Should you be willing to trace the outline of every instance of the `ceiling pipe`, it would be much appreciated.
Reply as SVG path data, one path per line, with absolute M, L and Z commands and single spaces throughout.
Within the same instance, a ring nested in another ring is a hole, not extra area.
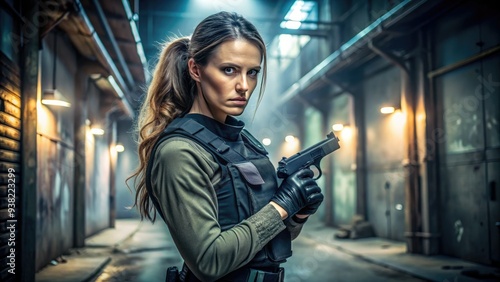
M 128 0 L 122 0 L 122 4 L 126 14 L 127 19 L 128 19 L 133 37 L 136 44 L 136 49 L 144 70 L 145 79 L 146 83 L 150 78 L 150 74 L 148 68 L 148 64 L 145 55 L 141 39 L 136 22 L 137 18 L 137 14 L 134 14 L 130 8 Z
M 128 99 L 121 94 L 126 93 L 131 93 L 124 81 L 116 65 L 99 37 L 83 7 L 82 3 L 78 0 L 74 0 L 74 5 L 81 18 L 83 19 L 83 25 L 87 32 L 88 32 L 87 36 L 92 39 L 97 47 L 95 50 L 99 52 L 98 56 L 100 55 L 105 61 L 105 63 L 109 66 L 111 75 L 117 83 L 117 84 L 122 91 L 122 93 L 115 88 L 115 93 L 122 102 L 126 112 L 133 120 L 135 117 L 135 112 Z
M 359 46 L 367 43 L 374 38 L 383 33 L 385 28 L 389 27 L 392 24 L 386 24 L 390 19 L 392 23 L 397 22 L 397 19 L 391 20 L 394 15 L 401 10 L 408 7 L 411 2 L 417 2 L 400 15 L 398 16 L 399 18 L 404 17 L 427 1 L 425 0 L 418 1 L 410 0 L 405 0 L 397 5 L 372 23 L 341 46 L 295 83 L 281 95 L 281 99 L 278 100 L 278 105 L 285 103 L 299 94 L 311 85 L 315 81 L 319 79 L 324 75 L 340 61 L 344 60 L 348 56 L 359 49 Z
M 133 89 L 135 85 L 134 79 L 124 58 L 120 48 L 117 42 L 113 32 L 106 18 L 106 16 L 98 0 L 92 0 L 93 3 L 96 9 L 98 16 L 98 18 L 105 31 L 107 36 L 110 41 L 113 48 L 116 54 L 118 60 L 123 70 L 129 86 Z

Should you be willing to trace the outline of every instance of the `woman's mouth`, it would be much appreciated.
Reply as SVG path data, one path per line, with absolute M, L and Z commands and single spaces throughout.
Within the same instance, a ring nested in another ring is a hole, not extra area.
M 246 105 L 247 101 L 248 100 L 244 97 L 237 97 L 239 98 L 234 98 L 229 100 L 229 101 L 238 106 L 242 106 Z

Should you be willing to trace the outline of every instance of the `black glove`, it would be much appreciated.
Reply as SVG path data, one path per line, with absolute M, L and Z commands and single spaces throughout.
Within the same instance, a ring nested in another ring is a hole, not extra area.
M 283 181 L 276 193 L 271 200 L 283 208 L 287 212 L 289 216 L 295 215 L 300 210 L 310 203 L 311 200 L 316 199 L 317 202 L 318 197 L 322 199 L 321 190 L 313 179 L 314 173 L 309 169 L 303 169 L 291 175 L 285 179 Z M 321 196 L 318 196 L 319 193 Z
M 308 204 L 303 208 L 297 212 L 297 214 L 304 215 L 311 215 L 315 213 L 323 201 L 324 197 L 325 196 L 321 193 L 314 193 L 316 194 L 312 194 L 309 198 Z

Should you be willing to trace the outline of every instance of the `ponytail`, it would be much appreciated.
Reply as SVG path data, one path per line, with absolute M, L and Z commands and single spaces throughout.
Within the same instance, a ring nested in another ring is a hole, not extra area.
M 190 109 L 193 103 L 195 84 L 189 74 L 187 64 L 189 57 L 189 38 L 183 37 L 174 40 L 164 46 L 154 71 L 150 85 L 148 88 L 147 95 L 141 107 L 137 122 L 138 135 L 138 145 L 139 165 L 136 171 L 127 180 L 134 179 L 134 187 L 136 187 L 136 192 L 134 206 L 138 207 L 141 217 L 141 221 L 145 217 L 152 221 L 156 220 L 156 212 L 149 197 L 146 187 L 145 178 L 147 165 L 150 158 L 154 146 L 163 131 L 172 120 Z

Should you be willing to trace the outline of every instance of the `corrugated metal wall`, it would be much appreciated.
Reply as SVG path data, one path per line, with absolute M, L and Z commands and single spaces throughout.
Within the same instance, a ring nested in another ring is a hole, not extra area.
M 21 118 L 20 79 L 19 68 L 0 52 L 0 247 L 1 262 L 0 271 L 0 281 L 14 281 L 14 276 L 7 272 L 11 267 L 7 264 L 11 261 L 9 257 L 11 248 L 18 248 L 21 246 L 11 245 L 16 243 L 20 223 L 7 221 L 19 219 L 20 197 L 20 140 Z M 16 228 L 6 229 L 13 224 Z M 12 237 L 15 241 L 9 241 Z

